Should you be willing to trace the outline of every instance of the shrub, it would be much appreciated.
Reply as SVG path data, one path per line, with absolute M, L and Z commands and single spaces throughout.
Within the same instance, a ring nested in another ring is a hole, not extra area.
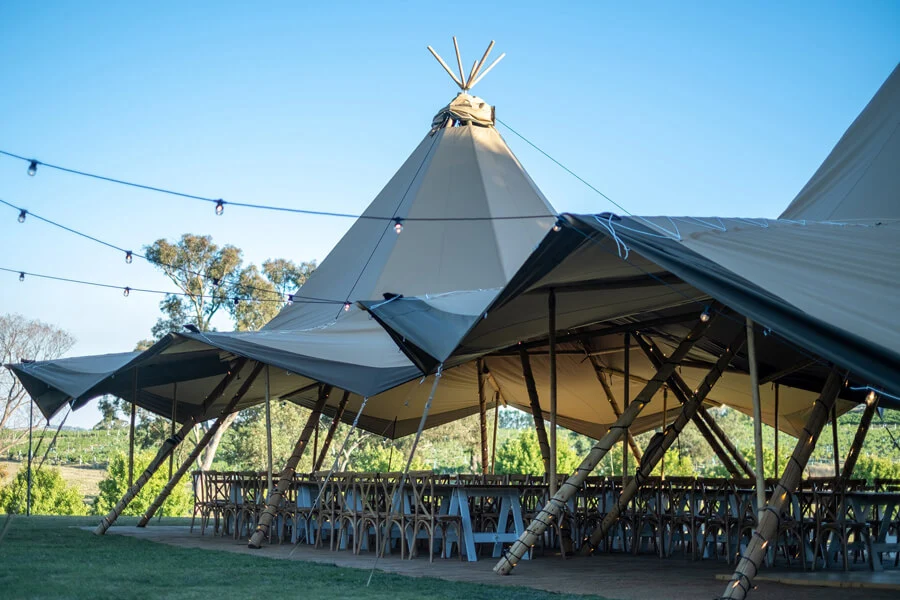
M 94 506 L 94 513 L 105 514 L 112 510 L 128 489 L 128 464 L 127 457 L 120 453 L 113 457 L 107 469 L 107 477 L 99 483 L 99 494 Z M 164 464 L 144 486 L 136 497 L 131 501 L 122 514 L 127 515 L 143 515 L 168 481 L 168 467 Z M 193 501 L 186 485 L 178 484 L 156 515 L 167 516 L 180 516 L 189 515 L 193 506 Z M 134 478 L 137 479 L 150 463 L 156 453 L 147 453 L 135 454 L 134 463 Z
M 57 469 L 47 467 L 39 470 L 32 469 L 32 503 L 31 510 L 32 514 L 53 515 L 84 515 L 88 512 L 81 493 L 75 486 L 68 486 Z M 0 510 L 7 513 L 15 513 L 22 514 L 26 512 L 27 494 L 27 467 L 22 467 L 11 482 L 0 490 Z

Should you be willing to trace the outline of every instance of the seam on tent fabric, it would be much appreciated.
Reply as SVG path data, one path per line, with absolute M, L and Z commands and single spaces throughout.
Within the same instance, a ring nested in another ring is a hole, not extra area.
M 846 194 L 841 197 L 832 213 L 842 206 L 845 201 L 853 192 L 859 183 L 864 179 L 868 172 L 881 155 L 885 148 L 900 128 L 900 120 L 895 125 L 891 132 L 885 139 L 878 151 L 868 164 L 859 177 L 853 184 Z

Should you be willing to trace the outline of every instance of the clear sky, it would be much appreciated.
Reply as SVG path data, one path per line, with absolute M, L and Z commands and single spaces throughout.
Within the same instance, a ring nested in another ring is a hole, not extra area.
M 458 37 L 467 68 L 492 38 L 507 56 L 474 90 L 495 107 L 500 118 L 635 214 L 775 217 L 788 204 L 900 59 L 900 2 L 681 3 L 405 3 L 191 2 L 116 3 L 50 1 L 0 3 L 0 149 L 61 165 L 212 197 L 320 210 L 361 212 L 426 133 L 433 115 L 455 95 L 456 88 L 425 49 L 429 43 L 452 63 L 452 34 Z M 232 207 L 216 218 L 211 205 L 126 188 L 45 169 L 29 178 L 24 163 L 0 156 L 0 198 L 120 246 L 137 250 L 157 239 L 197 232 L 244 249 L 246 261 L 258 263 L 270 257 L 321 260 L 351 224 L 348 220 L 272 213 Z M 157 320 L 159 297 L 27 279 L 0 272 L 0 313 L 18 313 L 61 326 L 78 339 L 70 356 L 131 350 Z M 0 206 L 0 267 L 138 287 L 173 289 L 166 279 L 141 260 L 127 266 L 121 254 L 31 219 L 19 225 L 14 210 Z M 500 131 L 557 210 L 597 213 L 616 209 L 500 126 Z M 87 427 L 99 418 L 94 409 L 84 409 L 69 421 Z

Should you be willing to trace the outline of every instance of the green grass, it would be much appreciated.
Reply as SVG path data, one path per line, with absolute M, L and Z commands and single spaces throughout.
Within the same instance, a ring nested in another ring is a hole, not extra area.
M 522 600 L 586 598 L 582 596 L 566 596 L 518 587 L 503 587 L 451 582 L 429 578 L 412 578 L 378 572 L 369 588 L 365 587 L 368 571 L 295 561 L 268 559 L 226 552 L 175 547 L 124 536 L 97 536 L 76 527 L 96 524 L 97 517 L 34 517 L 15 516 L 5 538 L 0 543 L 0 595 L 4 598 L 89 598 L 124 600 L 131 598 L 316 598 L 366 600 L 476 599 Z M 183 519 L 163 519 L 163 524 L 181 524 L 190 521 Z M 136 518 L 120 518 L 121 524 L 134 525 Z M 0 530 L 7 517 L 0 515 Z

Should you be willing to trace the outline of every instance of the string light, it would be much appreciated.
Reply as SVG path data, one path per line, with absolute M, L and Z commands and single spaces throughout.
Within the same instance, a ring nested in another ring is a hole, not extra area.
M 708 306 L 707 306 L 701 314 L 700 317 L 701 322 L 705 323 L 709 322 L 709 321 L 711 317 Z
M 125 256 L 125 261 L 127 264 L 131 264 L 133 260 L 133 255 L 132 251 L 128 250 L 130 251 L 126 251 Z
M 287 297 L 287 303 L 289 306 L 293 304 L 293 294 L 288 294 Z
M 130 287 L 125 287 L 123 290 L 123 296 L 128 297 L 130 293 L 131 290 Z
M 877 396 L 874 390 L 870 390 L 866 397 L 866 402 L 869 406 L 870 405 L 874 402 Z
M 561 220 L 557 220 L 553 226 L 552 229 L 553 232 L 557 232 L 561 231 L 562 227 L 562 225 Z
M 19 280 L 20 282 L 24 282 L 25 278 L 25 274 L 24 272 L 20 272 L 19 275 Z
M 351 303 L 348 301 L 349 302 L 345 302 L 343 306 L 343 310 L 348 313 L 351 307 Z
M 27 214 L 26 210 L 22 209 L 19 214 L 18 218 L 18 222 L 20 223 L 24 223 L 26 219 Z
M 36 173 L 38 165 L 38 161 L 34 160 L 31 160 L 27 171 L 28 175 L 33 177 Z
M 233 302 L 234 306 L 238 306 L 240 302 L 240 298 L 238 297 L 234 297 Z
M 216 216 L 220 216 L 223 214 L 224 210 L 224 200 L 220 199 L 216 201 L 215 212 Z
M 394 228 L 395 232 L 399 235 L 403 230 L 403 228 L 402 219 L 398 217 L 393 219 L 394 223 Z
M 220 279 L 218 278 L 213 278 L 212 281 L 214 287 L 219 287 L 220 283 Z

